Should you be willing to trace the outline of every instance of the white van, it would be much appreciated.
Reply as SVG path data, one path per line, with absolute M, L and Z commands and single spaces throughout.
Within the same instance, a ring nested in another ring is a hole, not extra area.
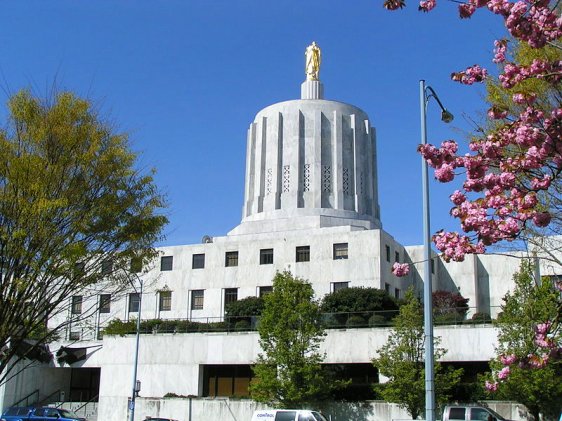
M 323 415 L 318 412 L 309 410 L 297 410 L 286 409 L 282 410 L 259 410 L 254 412 L 251 421 L 328 421 Z

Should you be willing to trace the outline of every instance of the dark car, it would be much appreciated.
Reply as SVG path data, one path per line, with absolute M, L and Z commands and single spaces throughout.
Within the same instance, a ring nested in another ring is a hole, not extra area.
M 71 411 L 65 409 L 52 407 L 10 407 L 1 416 L 0 421 L 77 421 L 87 421 L 85 418 L 79 417 Z

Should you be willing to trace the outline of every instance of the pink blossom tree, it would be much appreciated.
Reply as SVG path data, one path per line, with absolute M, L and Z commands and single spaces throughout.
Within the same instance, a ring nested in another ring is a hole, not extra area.
M 467 0 L 459 4 L 460 19 L 470 18 L 478 9 L 487 10 L 503 20 L 510 39 L 495 40 L 492 62 L 500 68 L 497 82 L 490 85 L 496 93 L 501 92 L 504 101 L 493 101 L 487 115 L 486 127 L 475 134 L 468 143 L 468 153 L 459 153 L 459 145 L 453 140 L 445 140 L 440 146 L 420 144 L 419 151 L 434 170 L 436 179 L 442 182 L 450 182 L 457 177 L 462 177 L 462 187 L 451 195 L 452 204 L 451 215 L 459 221 L 462 232 L 437 232 L 432 238 L 444 261 L 463 261 L 467 254 L 482 253 L 490 246 L 523 239 L 542 247 L 541 251 L 558 265 L 562 264 L 559 254 L 543 244 L 548 239 L 540 234 L 561 233 L 562 222 L 562 47 L 559 43 L 562 33 L 562 18 L 558 7 L 547 0 Z M 559 299 L 557 316 L 538 323 L 535 330 L 534 351 L 529 354 L 527 368 L 540 368 L 561 356 L 562 345 L 556 332 L 560 331 L 562 307 Z M 490 81 L 490 74 L 486 68 L 477 64 L 451 74 L 453 81 L 468 85 Z M 497 382 L 510 377 L 512 361 L 505 357 L 496 375 Z M 392 10 L 404 7 L 404 0 L 385 0 L 384 7 Z M 420 11 L 428 12 L 436 6 L 436 0 L 421 0 L 419 6 Z M 408 274 L 407 264 L 396 264 L 392 270 L 398 277 Z M 496 382 L 488 382 L 490 390 L 498 387 Z M 554 282 L 553 286 L 562 291 L 561 282 Z M 518 46 L 515 50 L 509 48 L 509 42 Z M 543 357 L 545 353 L 553 357 L 545 361 Z M 516 54 L 526 50 L 526 55 Z M 541 360 L 544 364 L 532 363 Z

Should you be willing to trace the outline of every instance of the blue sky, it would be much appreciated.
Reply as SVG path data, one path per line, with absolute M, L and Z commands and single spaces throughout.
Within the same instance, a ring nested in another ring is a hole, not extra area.
M 442 1 L 432 13 L 422 15 L 412 1 L 403 11 L 387 12 L 379 0 L 285 0 L 273 2 L 261 0 L 55 1 L 12 1 L 3 1 L 0 31 L 0 98 L 4 104 L 9 94 L 28 86 L 37 94 L 46 94 L 55 81 L 59 89 L 68 89 L 91 99 L 118 130 L 129 132 L 133 148 L 140 153 L 140 166 L 157 168 L 156 182 L 168 197 L 170 222 L 163 245 L 198 243 L 203 235 L 224 235 L 240 222 L 243 197 L 246 132 L 256 113 L 272 103 L 298 98 L 304 77 L 304 50 L 314 39 L 322 49 L 323 59 L 320 76 L 325 88 L 325 98 L 354 104 L 366 111 L 377 131 L 379 189 L 383 228 L 404 244 L 421 244 L 421 160 L 415 150 L 420 140 L 419 79 L 426 79 L 456 118 L 449 126 L 440 122 L 437 104 L 429 104 L 428 137 L 434 143 L 453 137 L 464 143 L 474 120 L 479 120 L 485 107 L 482 88 L 464 87 L 450 81 L 450 73 L 476 63 L 490 64 L 494 40 L 505 35 L 499 19 L 484 10 L 465 22 L 458 19 L 455 3 Z M 431 182 L 432 229 L 457 227 L 449 215 L 451 186 Z M 5 106 L 0 113 L 5 121 Z

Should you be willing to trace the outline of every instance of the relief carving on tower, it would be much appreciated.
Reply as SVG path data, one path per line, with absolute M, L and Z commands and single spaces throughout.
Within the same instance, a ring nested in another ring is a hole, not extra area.
M 304 164 L 303 173 L 303 191 L 306 192 L 310 191 L 310 170 L 311 164 Z
M 266 195 L 270 195 L 272 192 L 272 168 L 268 168 L 267 170 L 266 183 Z
M 350 195 L 349 182 L 349 169 L 347 168 L 343 168 L 343 193 L 346 195 Z
M 322 188 L 323 192 L 331 192 L 331 167 L 328 165 L 323 165 L 322 170 Z
M 290 165 L 287 165 L 283 166 L 283 193 L 288 193 L 290 190 Z
M 364 180 L 363 171 L 361 171 L 360 174 L 360 195 L 363 195 L 364 193 Z

